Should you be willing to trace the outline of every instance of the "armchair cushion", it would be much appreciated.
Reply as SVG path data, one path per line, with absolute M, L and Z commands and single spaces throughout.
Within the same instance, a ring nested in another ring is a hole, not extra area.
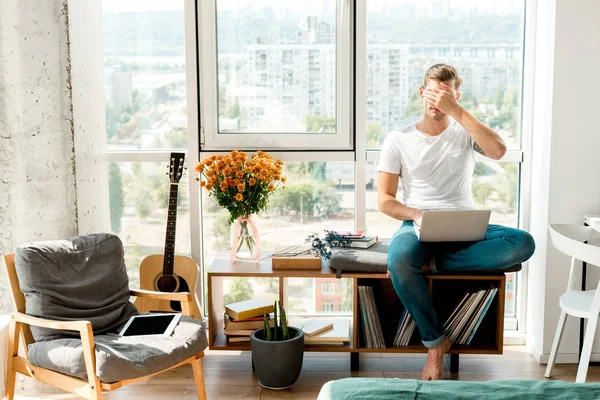
M 207 347 L 207 336 L 201 322 L 189 317 L 183 317 L 170 337 L 150 336 L 136 336 L 122 337 L 115 333 L 111 333 L 95 336 L 96 373 L 102 383 L 110 383 L 122 380 L 138 378 L 164 370 L 201 352 Z M 63 338 L 50 341 L 37 342 L 29 346 L 29 361 L 35 366 L 41 367 L 84 379 L 87 379 L 81 339 L 69 338 Z
M 124 260 L 123 246 L 119 238 L 112 234 L 100 233 L 63 240 L 29 243 L 16 248 L 15 263 L 20 287 L 25 296 L 27 314 L 43 318 L 59 320 L 86 320 L 91 322 L 95 335 L 114 331 L 128 320 L 130 316 L 137 314 L 137 309 L 129 300 L 129 282 Z M 59 331 L 31 326 L 31 330 L 35 341 L 50 340 L 67 336 L 78 337 L 79 332 L 69 331 Z

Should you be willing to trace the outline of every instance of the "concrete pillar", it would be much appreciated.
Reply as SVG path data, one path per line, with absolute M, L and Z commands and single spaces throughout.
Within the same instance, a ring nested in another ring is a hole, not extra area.
M 12 253 L 19 244 L 30 241 L 60 239 L 91 232 L 110 231 L 108 199 L 108 175 L 106 161 L 106 142 L 103 81 L 102 21 L 101 2 L 80 0 L 1 0 L 0 5 L 0 253 Z M 0 271 L 0 315 L 13 312 L 4 272 Z M 45 385 L 29 380 L 18 381 L 18 390 L 54 391 Z
M 29 0 L 3 0 L 0 5 L 0 245 L 0 252 L 7 253 L 14 252 L 16 246 L 27 241 L 55 239 L 74 236 L 77 232 L 77 218 L 74 150 L 68 64 L 67 7 L 62 0 L 43 1 Z M 5 278 L 1 278 L 0 291 L 0 315 L 11 311 L 11 305 L 6 294 Z

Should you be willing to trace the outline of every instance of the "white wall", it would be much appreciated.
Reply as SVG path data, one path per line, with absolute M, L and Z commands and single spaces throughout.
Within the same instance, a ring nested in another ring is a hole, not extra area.
M 74 147 L 76 171 L 78 222 L 78 231 L 80 235 L 96 232 L 110 232 L 110 215 L 108 195 L 108 184 L 107 145 L 105 119 L 105 102 L 103 82 L 104 72 L 102 29 L 102 1 L 76 0 L 68 0 L 70 56 L 71 93 L 73 112 Z
M 542 362 L 547 362 L 560 312 L 558 304 L 559 297 L 565 290 L 568 277 L 569 259 L 551 245 L 547 232 L 547 224 L 558 223 L 582 224 L 584 213 L 600 212 L 600 182 L 595 179 L 600 173 L 600 127 L 595 120 L 600 113 L 600 97 L 592 94 L 600 88 L 600 43 L 597 19 L 600 14 L 600 2 L 592 0 L 570 1 L 566 0 L 538 1 L 534 97 L 531 222 L 530 229 L 537 242 L 537 251 L 529 263 L 528 324 L 529 343 L 536 358 Z M 557 362 L 576 362 L 579 342 L 578 320 L 571 318 L 566 327 Z M 597 275 L 588 281 L 588 288 L 598 282 Z

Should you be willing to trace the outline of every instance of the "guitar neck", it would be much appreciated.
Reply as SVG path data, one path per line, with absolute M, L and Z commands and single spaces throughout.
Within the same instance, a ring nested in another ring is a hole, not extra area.
M 163 275 L 173 275 L 174 257 L 174 253 L 176 233 L 178 191 L 178 183 L 171 183 L 170 187 L 168 204 L 167 223 L 163 267 Z

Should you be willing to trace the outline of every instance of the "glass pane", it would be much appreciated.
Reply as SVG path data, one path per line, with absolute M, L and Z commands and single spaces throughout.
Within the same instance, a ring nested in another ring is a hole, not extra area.
M 167 163 L 148 162 L 142 163 L 109 163 L 109 190 L 111 229 L 113 233 L 119 236 L 123 243 L 125 254 L 125 260 L 132 288 L 139 288 L 139 264 L 144 257 L 153 254 L 164 254 L 167 218 L 167 211 L 170 181 L 165 174 Z M 185 173 L 180 182 L 178 194 L 178 204 L 175 253 L 190 256 L 190 228 L 188 178 Z
M 518 163 L 498 162 L 477 162 L 475 168 L 472 187 L 474 200 L 477 208 L 491 209 L 490 223 L 513 227 L 518 227 L 518 206 L 520 169 Z M 397 221 L 380 212 L 377 205 L 377 162 L 367 162 L 367 180 L 366 207 L 367 227 L 369 232 L 389 239 L 401 225 L 401 221 Z M 396 199 L 402 201 L 402 190 L 400 186 Z
M 277 278 L 253 278 L 236 277 L 232 278 L 223 278 L 223 304 L 225 305 L 251 299 L 262 299 L 273 303 L 279 299 L 279 286 Z
M 219 133 L 245 132 L 262 133 L 334 133 L 336 128 L 336 0 L 310 0 L 299 2 L 292 2 L 288 0 L 217 0 L 218 86 Z
M 113 150 L 148 149 L 187 149 L 187 118 L 185 45 L 183 0 L 163 1 L 103 0 L 104 75 L 106 106 L 106 121 L 108 148 Z
M 325 230 L 352 230 L 354 226 L 354 162 L 284 162 L 284 174 L 287 178 L 286 189 L 278 192 L 272 197 L 266 211 L 259 214 L 255 221 L 261 240 L 261 251 L 274 250 L 277 245 L 301 243 L 313 232 L 323 236 Z M 213 197 L 209 197 L 206 190 L 202 190 L 203 228 L 203 247 L 206 264 L 208 267 L 218 252 L 227 252 L 230 248 L 231 228 L 228 224 L 228 212 L 217 205 Z
M 505 306 L 505 317 L 516 317 L 516 300 L 517 286 L 519 282 L 519 275 L 516 273 L 510 273 L 506 275 L 506 283 Z
M 367 147 L 380 148 L 386 133 L 419 120 L 423 113 L 423 101 L 419 96 L 419 88 L 423 83 L 424 74 L 428 67 L 437 63 L 445 63 L 456 67 L 464 81 L 460 89 L 462 95 L 459 103 L 475 116 L 501 134 L 510 149 L 520 149 L 520 135 L 524 6 L 524 1 L 491 0 L 487 1 L 457 0 L 442 2 L 435 0 L 368 0 L 367 5 L 367 75 L 366 79 L 367 135 Z
M 320 278 L 287 278 L 288 302 L 288 312 L 292 315 L 311 315 L 344 314 L 349 315 L 352 311 L 352 279 Z

